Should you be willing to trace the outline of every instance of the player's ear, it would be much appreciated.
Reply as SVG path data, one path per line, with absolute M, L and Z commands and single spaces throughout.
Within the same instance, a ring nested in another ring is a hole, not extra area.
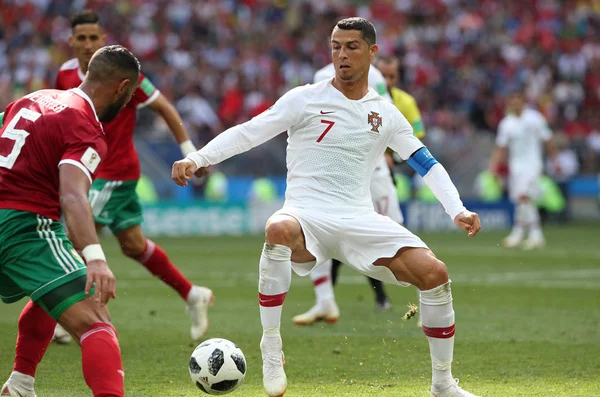
M 127 92 L 132 82 L 130 79 L 126 78 L 119 82 L 119 84 L 117 88 L 117 92 L 118 96 L 120 96 Z
M 379 48 L 377 44 L 372 44 L 369 49 L 370 57 L 372 59 L 374 59 L 376 56 L 378 52 Z
M 68 44 L 72 49 L 73 45 L 73 35 L 70 35 L 68 39 Z

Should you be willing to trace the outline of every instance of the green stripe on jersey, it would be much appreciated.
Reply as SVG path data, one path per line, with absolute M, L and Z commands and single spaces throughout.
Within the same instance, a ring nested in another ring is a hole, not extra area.
M 1 113 L 0 114 L 0 127 L 2 127 L 3 123 L 4 116 L 4 112 L 3 112 Z
M 376 84 L 376 89 L 379 95 L 383 96 L 384 95 L 387 93 L 387 87 L 385 83 L 378 83 L 380 84 Z
M 151 96 L 154 92 L 156 88 L 148 78 L 145 78 L 140 85 L 140 87 L 144 92 L 147 96 Z

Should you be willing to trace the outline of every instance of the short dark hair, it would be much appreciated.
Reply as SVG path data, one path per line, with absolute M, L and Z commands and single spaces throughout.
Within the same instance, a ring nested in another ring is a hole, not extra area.
M 339 20 L 333 29 L 337 28 L 343 30 L 356 30 L 360 31 L 363 38 L 368 44 L 369 46 L 376 43 L 376 30 L 374 26 L 371 22 L 364 18 L 358 17 L 351 17 Z
M 127 48 L 119 45 L 109 45 L 101 48 L 94 54 L 89 63 L 88 68 L 88 79 L 96 81 L 104 82 L 126 77 L 136 81 L 139 79 L 139 75 L 141 68 L 139 61 Z
M 87 9 L 78 12 L 71 17 L 71 26 L 73 30 L 77 25 L 88 24 L 100 24 L 100 20 L 98 15 L 92 10 Z

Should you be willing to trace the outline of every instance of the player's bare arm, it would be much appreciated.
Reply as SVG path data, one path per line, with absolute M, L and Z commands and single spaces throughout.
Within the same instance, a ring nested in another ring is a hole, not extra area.
M 96 296 L 95 301 L 105 305 L 111 297 L 116 299 L 116 290 L 115 277 L 109 268 L 99 243 L 95 228 L 92 211 L 87 196 L 90 186 L 89 176 L 78 167 L 70 164 L 64 164 L 59 167 L 60 189 L 60 203 L 73 244 L 77 249 L 81 249 L 87 264 L 87 279 L 85 291 L 88 295 L 93 284 L 95 284 Z
M 176 109 L 162 93 L 158 97 L 148 105 L 148 107 L 159 114 L 164 120 L 178 143 L 184 156 L 196 151 L 196 149 L 189 137 L 187 133 L 181 117 Z
M 508 152 L 506 147 L 496 146 L 493 151 L 491 157 L 489 167 L 489 171 L 493 174 L 497 174 L 498 166 L 506 160 Z

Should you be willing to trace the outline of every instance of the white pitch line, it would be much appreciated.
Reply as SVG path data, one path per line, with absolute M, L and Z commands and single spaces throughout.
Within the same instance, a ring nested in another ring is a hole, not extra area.
M 477 285 L 500 286 L 505 285 L 524 286 L 532 288 L 558 288 L 571 289 L 575 288 L 588 289 L 600 289 L 600 269 L 590 268 L 592 269 L 561 269 L 515 272 L 516 271 L 487 273 L 476 272 L 464 273 L 450 273 L 454 285 Z M 203 271 L 202 276 L 207 286 L 216 287 L 233 287 L 245 285 L 258 285 L 258 273 L 245 272 Z M 117 286 L 131 288 L 150 288 L 157 283 L 155 279 L 145 277 L 134 280 L 117 280 Z M 361 285 L 365 283 L 365 277 L 353 271 L 353 275 L 340 275 L 340 283 L 347 285 Z M 310 279 L 306 277 L 295 277 L 293 283 L 310 285 Z

